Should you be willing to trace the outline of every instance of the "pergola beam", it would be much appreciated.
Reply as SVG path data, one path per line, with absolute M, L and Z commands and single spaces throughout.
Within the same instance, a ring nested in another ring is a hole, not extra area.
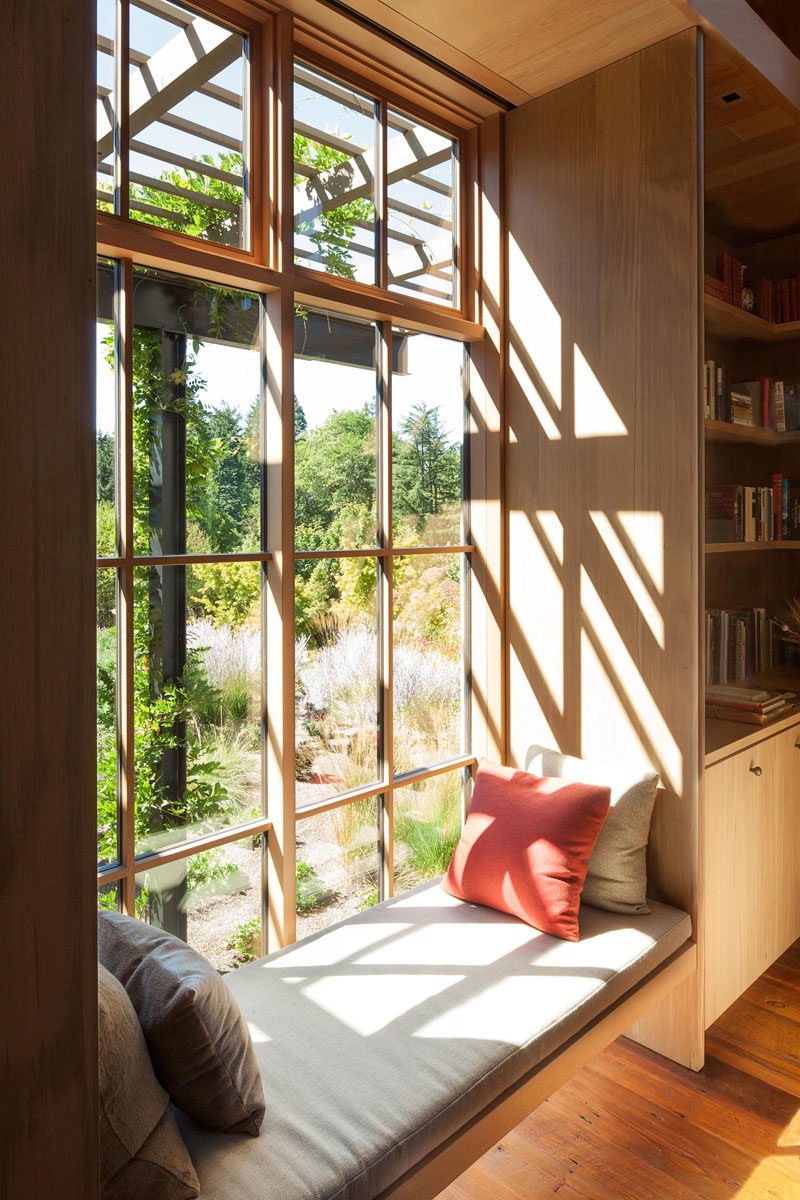
M 241 36 L 197 16 L 131 75 L 129 85 L 130 104 L 129 127 L 131 136 L 137 134 L 211 79 L 237 58 L 241 51 L 242 41 Z M 112 150 L 114 131 L 102 104 L 98 102 L 97 120 L 98 124 L 97 155 L 101 160 Z M 215 88 L 216 98 L 236 96 L 225 89 Z

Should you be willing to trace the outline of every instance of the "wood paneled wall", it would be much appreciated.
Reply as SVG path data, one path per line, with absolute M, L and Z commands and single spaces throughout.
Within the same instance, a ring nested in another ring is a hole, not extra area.
M 94 579 L 94 188 L 93 5 L 66 0 L 28 0 L 3 6 L 0 75 L 0 160 L 3 164 L 3 210 L 0 232 L 3 283 L 0 295 L 0 494 L 2 557 L 0 576 L 0 1026 L 0 1194 L 4 1200 L 90 1200 L 97 1195 L 96 938 L 95 850 Z
M 538 741 L 581 756 L 654 765 L 662 779 L 651 839 L 650 893 L 687 909 L 696 921 L 698 909 L 698 799 L 701 753 L 699 658 L 700 596 L 698 500 L 701 480 L 698 387 L 699 291 L 697 34 L 689 30 L 527 104 L 506 118 L 507 374 L 508 649 L 510 762 L 524 768 L 529 745 Z M 639 1033 L 655 1046 L 699 1066 L 702 1032 L 697 1025 L 681 1049 L 672 1032 Z M 700 1005 L 687 993 L 685 1015 L 690 1022 Z

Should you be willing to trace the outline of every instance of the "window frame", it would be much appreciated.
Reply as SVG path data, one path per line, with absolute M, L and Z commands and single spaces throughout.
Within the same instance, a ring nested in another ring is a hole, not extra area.
M 97 255 L 116 262 L 117 459 L 128 466 L 117 478 L 118 555 L 95 560 L 98 569 L 113 567 L 117 573 L 120 824 L 118 863 L 97 869 L 98 888 L 117 883 L 124 912 L 135 913 L 135 875 L 257 833 L 262 834 L 262 943 L 268 951 L 295 939 L 295 829 L 304 817 L 369 796 L 378 796 L 383 852 L 381 895 L 393 893 L 393 794 L 401 788 L 452 771 L 462 772 L 465 799 L 477 758 L 472 751 L 395 777 L 393 772 L 391 682 L 392 620 L 379 629 L 379 656 L 383 664 L 383 707 L 389 733 L 383 745 L 383 774 L 377 783 L 296 811 L 294 769 L 294 501 L 293 340 L 295 303 L 375 320 L 380 335 L 379 373 L 388 403 L 381 404 L 381 436 L 388 454 L 389 478 L 380 485 L 379 544 L 372 553 L 385 565 L 378 573 L 385 611 L 391 613 L 392 557 L 397 551 L 391 540 L 391 326 L 452 338 L 469 349 L 484 340 L 484 328 L 473 319 L 479 309 L 476 262 L 479 240 L 478 116 L 444 98 L 429 97 L 425 89 L 387 69 L 397 86 L 378 97 L 385 113 L 387 103 L 455 137 L 458 145 L 459 306 L 452 307 L 305 269 L 293 263 L 293 68 L 297 58 L 374 95 L 377 87 L 370 73 L 344 69 L 339 60 L 352 58 L 363 65 L 363 53 L 322 33 L 285 10 L 265 11 L 261 20 L 210 1 L 190 7 L 245 33 L 250 47 L 251 244 L 249 250 L 217 244 L 141 223 L 119 214 L 97 213 Z M 134 555 L 132 473 L 132 302 L 134 266 L 151 267 L 259 294 L 262 335 L 263 495 L 266 514 L 259 553 L 146 557 Z M 133 569 L 142 565 L 259 561 L 262 574 L 262 817 L 136 857 L 133 832 Z M 463 571 L 462 620 L 472 629 L 486 621 L 483 583 L 471 569 Z M 465 368 L 465 479 L 471 479 L 468 446 L 485 435 L 479 424 L 487 398 L 473 395 Z M 474 505 L 467 485 L 462 546 L 412 547 L 411 553 L 462 555 L 471 564 L 478 549 L 472 534 Z M 472 679 L 471 638 L 465 638 L 464 679 L 467 689 Z M 461 710 L 467 724 L 477 704 L 472 694 Z

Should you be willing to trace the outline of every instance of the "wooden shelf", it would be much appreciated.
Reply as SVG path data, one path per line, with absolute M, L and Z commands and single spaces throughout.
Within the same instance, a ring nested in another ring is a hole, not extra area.
M 705 765 L 709 766 L 718 761 L 757 743 L 763 739 L 800 723 L 800 708 L 795 707 L 780 715 L 772 722 L 762 726 L 709 717 L 705 717 Z M 800 671 L 789 668 L 774 668 L 757 674 L 746 685 L 762 686 L 768 689 L 800 692 Z
M 705 423 L 705 432 L 706 440 L 720 442 L 738 442 L 747 444 L 779 446 L 790 444 L 800 444 L 800 431 L 780 432 L 769 429 L 730 423 L 706 418 Z
M 736 553 L 747 552 L 792 551 L 800 550 L 800 541 L 773 540 L 765 542 L 738 542 L 706 543 L 705 548 L 706 554 Z
M 800 322 L 790 322 L 774 324 L 705 293 L 704 298 L 706 332 L 725 340 L 745 340 L 772 343 L 800 338 Z

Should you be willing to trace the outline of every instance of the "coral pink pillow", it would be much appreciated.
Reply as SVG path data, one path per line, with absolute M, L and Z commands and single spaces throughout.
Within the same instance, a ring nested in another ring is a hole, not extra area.
M 539 930 L 574 942 L 579 939 L 578 910 L 589 858 L 610 805 L 610 788 L 537 776 L 483 761 L 478 768 L 469 815 L 441 887 L 451 895 L 515 915 Z

